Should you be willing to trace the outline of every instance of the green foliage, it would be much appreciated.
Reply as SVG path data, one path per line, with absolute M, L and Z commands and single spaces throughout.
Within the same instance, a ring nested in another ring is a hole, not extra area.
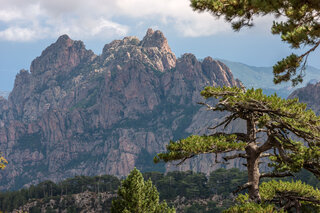
M 201 136 L 193 135 L 181 140 L 176 142 L 172 141 L 167 145 L 167 153 L 161 153 L 157 155 L 154 159 L 156 163 L 160 162 L 160 159 L 166 162 L 173 160 L 177 160 L 187 158 L 193 157 L 195 155 L 205 153 L 217 153 L 229 151 L 234 150 L 238 150 L 240 151 L 245 149 L 246 143 L 236 142 L 236 135 L 223 136 L 225 135 L 211 136 L 205 136 L 207 135 Z
M 237 187 L 245 183 L 246 183 L 247 179 L 248 179 L 248 175 L 246 171 L 240 171 L 239 169 L 235 168 L 227 170 L 222 168 L 214 171 L 210 173 L 208 184 L 208 186 L 211 192 L 212 193 L 220 195 L 225 198 L 229 197 L 232 192 L 236 190 Z
M 102 192 L 112 192 L 116 190 L 120 184 L 120 181 L 116 177 L 109 175 L 103 175 L 99 176 L 96 176 L 92 177 L 86 176 L 75 176 L 77 177 L 67 179 L 59 184 L 60 187 L 69 194 L 73 194 L 80 193 L 85 191 Z
M 30 213 L 41 213 L 41 209 L 40 208 L 35 206 L 35 207 L 30 208 L 29 212 L 30 210 Z
M 151 180 L 144 181 L 143 177 L 139 170 L 135 168 L 123 182 L 122 180 L 121 186 L 118 190 L 118 199 L 114 200 L 112 203 L 111 213 L 115 213 L 119 212 L 126 213 L 142 213 L 146 212 L 155 213 L 175 212 L 174 208 L 169 208 L 165 201 L 159 203 L 159 194 L 155 186 L 153 186 Z
M 263 204 L 259 204 L 252 202 L 246 202 L 242 204 L 234 206 L 223 212 L 226 213 L 259 213 L 285 213 L 282 211 L 277 211 L 275 207 L 273 205 Z
M 185 213 L 218 213 L 223 212 L 226 208 L 232 201 L 228 199 L 226 199 L 220 202 L 220 203 L 212 201 L 207 202 L 205 205 L 202 205 L 198 203 L 193 204 L 189 207 L 185 207 L 184 210 Z
M 272 202 L 270 201 L 278 200 L 278 205 L 281 204 L 280 208 L 284 206 L 283 202 L 292 203 L 292 205 L 295 205 L 295 202 L 300 202 L 302 206 L 302 211 L 305 212 L 303 209 L 312 209 L 312 212 L 320 212 L 320 191 L 307 184 L 303 183 L 300 181 L 293 182 L 277 181 L 274 180 L 269 182 L 265 182 L 261 184 L 260 190 L 262 198 L 262 202 L 267 203 Z M 283 210 L 289 210 L 291 206 L 289 208 Z
M 219 169 L 211 172 L 208 178 L 202 173 L 195 173 L 191 171 L 183 172 L 169 172 L 165 175 L 159 172 L 147 172 L 143 174 L 145 180 L 150 179 L 157 188 L 160 194 L 160 200 L 166 200 L 171 203 L 175 201 L 177 196 L 185 198 L 187 202 L 194 202 L 191 206 L 185 208 L 185 212 L 201 212 L 205 213 L 214 212 L 219 213 L 233 205 L 232 197 L 232 192 L 240 185 L 246 182 L 247 178 L 247 172 L 235 169 Z M 74 201 L 70 195 L 82 192 L 86 190 L 96 192 L 109 192 L 113 193 L 121 183 L 116 177 L 104 175 L 93 177 L 78 176 L 66 180 L 58 184 L 56 184 L 51 181 L 45 181 L 35 186 L 11 192 L 0 192 L 0 211 L 11 211 L 21 205 L 25 205 L 28 201 L 35 199 L 42 199 L 48 202 L 52 199 L 55 200 L 60 200 L 60 194 L 64 195 L 68 194 L 69 199 L 62 202 L 59 208 L 66 209 L 74 205 Z M 296 176 L 284 179 L 290 182 L 300 180 L 304 183 L 319 188 L 320 182 L 313 174 L 305 170 L 294 175 Z M 105 202 L 101 204 L 103 211 L 110 212 L 111 204 L 111 198 Z M 40 208 L 35 207 L 29 212 L 40 212 Z M 208 201 L 198 203 L 193 201 L 201 199 Z M 213 195 L 219 199 L 211 201 Z M 72 212 L 72 207 L 68 209 Z
M 205 98 L 220 98 L 219 103 L 214 107 L 209 108 L 215 111 L 227 111 L 234 113 L 233 116 L 226 119 L 226 125 L 236 118 L 247 119 L 249 113 L 254 113 L 258 128 L 265 128 L 274 131 L 274 129 L 280 129 L 283 133 L 273 135 L 274 139 L 286 150 L 292 151 L 287 156 L 292 160 L 286 161 L 277 154 L 270 158 L 275 163 L 270 165 L 274 167 L 279 171 L 283 171 L 290 170 L 296 172 L 300 170 L 306 164 L 319 165 L 320 157 L 320 148 L 318 140 L 320 139 L 320 118 L 311 110 L 306 110 L 306 104 L 300 102 L 296 99 L 285 100 L 275 94 L 270 96 L 264 95 L 261 89 L 250 89 L 246 91 L 236 87 L 206 87 L 200 94 Z M 171 141 L 167 146 L 167 152 L 158 154 L 154 159 L 155 162 L 162 160 L 166 162 L 174 160 L 184 160 L 198 154 L 211 153 L 222 153 L 230 151 L 239 151 L 244 150 L 248 143 L 238 139 L 235 134 L 216 134 L 209 136 L 198 136 L 194 135 L 176 142 Z M 289 131 L 306 140 L 307 140 L 309 147 L 305 146 L 303 142 L 298 142 L 291 140 L 288 136 Z M 277 148 L 274 143 L 271 147 Z
M 306 109 L 306 104 L 299 103 L 298 99 L 292 99 L 286 100 L 279 97 L 276 94 L 269 96 L 263 94 L 261 89 L 252 89 L 244 90 L 243 88 L 231 87 L 207 87 L 200 93 L 205 99 L 212 98 L 219 98 L 218 102 L 214 107 L 202 102 L 209 110 L 216 111 L 225 111 L 230 114 L 219 124 L 211 129 L 215 129 L 220 126 L 227 127 L 233 120 L 242 119 L 246 122 L 246 133 L 240 132 L 227 133 L 221 132 L 216 132 L 210 135 L 198 136 L 193 135 L 175 142 L 171 141 L 167 146 L 167 152 L 159 153 L 154 159 L 155 162 L 164 161 L 164 162 L 180 160 L 181 163 L 188 159 L 200 154 L 212 153 L 216 155 L 235 151 L 239 152 L 236 154 L 228 155 L 222 158 L 226 161 L 237 158 L 243 158 L 247 161 L 246 165 L 248 169 L 248 182 L 238 189 L 248 189 L 250 200 L 260 202 L 259 187 L 260 179 L 266 177 L 284 177 L 290 175 L 290 172 L 298 172 L 303 168 L 320 177 L 320 117 L 316 116 L 314 112 Z M 258 166 L 252 166 L 259 164 L 262 157 L 268 157 L 269 155 L 271 162 L 267 165 L 275 169 L 272 173 L 264 174 L 260 173 Z M 302 141 L 296 141 L 292 139 L 293 134 Z M 258 132 L 263 132 L 264 137 L 257 136 Z M 271 211 L 273 207 L 265 207 Z
M 0 210 L 5 211 L 11 211 L 16 208 L 27 203 L 31 199 L 36 199 L 53 198 L 57 196 L 69 194 L 73 194 L 80 193 L 85 191 L 100 192 L 113 192 L 117 189 L 120 184 L 119 178 L 113 176 L 107 175 L 103 175 L 101 176 L 90 177 L 82 176 L 77 176 L 73 178 L 70 178 L 57 184 L 51 181 L 45 181 L 35 186 L 33 185 L 26 189 L 22 189 L 18 191 L 8 192 L 0 192 Z
M 0 154 L 0 169 L 4 169 L 8 163 L 8 161 L 3 157 L 1 153 Z
M 160 193 L 160 198 L 168 200 L 174 200 L 177 196 L 184 197 L 188 199 L 197 198 L 207 198 L 211 195 L 207 183 L 207 179 L 204 173 L 195 173 L 190 171 L 186 172 L 180 172 L 174 171 L 176 172 L 169 172 L 164 176 L 160 177 L 159 175 L 157 178 L 151 176 L 152 173 L 147 173 L 143 175 L 146 177 L 151 177 L 152 182 L 156 185 L 157 188 Z
M 303 183 L 300 181 L 291 181 L 293 182 L 271 180 L 273 181 L 263 182 L 260 187 L 261 204 L 259 204 L 249 201 L 249 197 L 248 194 L 238 196 L 237 201 L 240 204 L 230 208 L 225 212 L 245 212 L 245 210 L 250 212 L 286 212 L 291 210 L 298 202 L 301 207 L 302 212 L 320 212 L 320 191 L 307 184 Z
M 292 48 L 299 48 L 302 46 L 311 46 L 311 48 L 303 54 L 299 56 L 293 54 L 278 62 L 274 67 L 274 82 L 279 83 L 286 81 L 292 80 L 293 85 L 295 85 L 302 81 L 303 73 L 308 55 L 317 48 L 320 43 L 320 25 L 319 21 L 320 13 L 320 5 L 318 0 L 303 1 L 291 0 L 287 1 L 269 0 L 255 0 L 251 1 L 243 0 L 239 1 L 231 0 L 191 0 L 191 6 L 193 9 L 201 12 L 206 11 L 210 12 L 214 17 L 224 17 L 227 22 L 231 22 L 232 26 L 235 31 L 239 31 L 242 27 L 246 26 L 250 27 L 253 26 L 253 21 L 254 17 L 268 15 L 272 15 L 276 17 L 285 17 L 279 21 L 274 21 L 271 31 L 274 34 L 280 34 L 283 41 L 291 45 Z M 300 73 L 296 73 L 298 68 L 301 68 Z

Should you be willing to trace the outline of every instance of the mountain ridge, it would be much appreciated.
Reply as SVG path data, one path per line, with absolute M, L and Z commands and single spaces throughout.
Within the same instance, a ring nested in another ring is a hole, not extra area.
M 246 87 L 251 88 L 251 87 L 256 88 L 262 88 L 266 94 L 270 95 L 276 92 L 279 95 L 284 98 L 286 98 L 296 89 L 304 87 L 309 84 L 310 81 L 319 81 L 320 79 L 319 75 L 320 69 L 311 66 L 307 66 L 305 72 L 305 76 L 302 83 L 297 85 L 296 87 L 292 87 L 291 82 L 284 82 L 276 86 L 273 82 L 273 67 L 261 67 L 253 66 L 238 62 L 235 62 L 223 59 L 216 59 L 221 61 L 227 65 L 230 69 L 235 77 L 241 80 Z
M 199 92 L 207 85 L 241 86 L 240 81 L 235 79 L 228 67 L 221 62 L 208 57 L 200 62 L 193 54 L 185 54 L 178 58 L 172 52 L 162 32 L 149 29 L 141 41 L 135 37 L 126 37 L 121 40 L 116 40 L 104 46 L 102 54 L 98 56 L 85 48 L 83 42 L 71 40 L 66 34 L 62 36 L 42 52 L 31 64 L 30 72 L 22 69 L 16 77 L 14 87 L 8 99 L 0 99 L 0 149 L 10 163 L 0 175 L 0 190 L 14 189 L 35 184 L 46 179 L 57 181 L 77 175 L 87 175 L 108 174 L 124 176 L 137 165 L 144 169 L 154 169 L 152 158 L 155 153 L 165 150 L 165 144 L 191 134 L 202 134 L 207 132 L 207 126 L 219 122 L 223 114 L 208 115 L 205 109 L 196 104 L 201 98 Z M 191 169 L 208 173 L 217 168 L 210 166 L 214 156 L 206 156 L 200 161 L 196 159 L 184 165 L 181 169 L 187 170 Z M 171 170 L 173 166 L 166 166 L 158 164 L 158 170 Z M 233 162 L 239 166 L 240 162 Z

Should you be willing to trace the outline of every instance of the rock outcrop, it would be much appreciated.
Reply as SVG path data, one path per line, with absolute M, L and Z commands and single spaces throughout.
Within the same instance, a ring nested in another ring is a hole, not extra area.
M 315 112 L 318 116 L 320 113 L 320 82 L 313 84 L 309 83 L 306 87 L 300 88 L 296 90 L 292 93 L 290 95 L 288 98 L 292 99 L 293 98 L 299 98 L 299 101 L 307 104 L 307 107 L 315 111 Z
M 193 54 L 185 54 L 180 58 L 176 59 L 169 46 L 167 40 L 161 32 L 149 29 L 142 41 L 135 37 L 127 37 L 122 40 L 116 40 L 105 46 L 100 57 L 86 49 L 82 41 L 74 41 L 64 34 L 31 63 L 30 72 L 22 69 L 16 77 L 14 88 L 8 99 L 0 98 L 0 149 L 9 162 L 8 168 L 0 173 L 0 190 L 19 188 L 26 185 L 34 184 L 46 179 L 57 181 L 76 175 L 110 174 L 124 177 L 135 165 L 143 171 L 155 168 L 152 160 L 155 153 L 165 150 L 165 145 L 171 140 L 176 140 L 187 135 L 204 133 L 209 125 L 217 123 L 223 114 L 210 114 L 196 103 L 202 99 L 198 93 L 207 85 L 240 86 L 240 82 L 234 79 L 231 72 L 224 64 L 209 57 L 200 62 Z M 207 173 L 216 168 L 211 166 L 213 157 L 209 156 L 186 164 L 186 168 Z M 162 165 L 157 165 L 158 170 L 173 169 Z
M 112 199 L 116 198 L 116 193 L 106 193 L 108 192 L 96 193 L 87 191 L 82 193 L 69 195 L 65 195 L 58 197 L 59 196 L 43 199 L 35 199 L 31 200 L 26 204 L 12 211 L 12 213 L 31 212 L 55 212 L 59 213 L 76 212 L 82 213 L 111 212 L 111 205 Z

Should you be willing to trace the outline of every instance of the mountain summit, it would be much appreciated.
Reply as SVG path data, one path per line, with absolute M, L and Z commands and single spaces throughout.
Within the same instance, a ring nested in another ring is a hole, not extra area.
M 209 57 L 200 63 L 193 54 L 185 54 L 178 60 L 171 50 L 162 32 L 150 29 L 141 41 L 135 37 L 129 37 L 111 42 L 104 47 L 101 55 L 97 56 L 80 41 L 74 41 L 66 35 L 61 36 L 56 42 L 48 47 L 31 63 L 30 72 L 22 69 L 16 77 L 14 88 L 8 99 L 0 99 L 0 149 L 10 163 L 5 170 L 0 173 L 0 189 L 14 189 L 48 179 L 56 181 L 77 175 L 113 174 L 119 176 L 126 176 L 135 166 L 144 171 L 156 169 L 165 171 L 164 165 L 154 165 L 152 161 L 154 154 L 164 150 L 167 143 L 171 140 L 176 140 L 187 135 L 203 133 L 208 124 L 217 122 L 222 115 L 209 115 L 196 103 L 201 100 L 199 92 L 207 85 L 240 86 L 240 82 L 234 79 L 231 72 L 224 64 Z M 215 168 L 211 166 L 211 156 L 201 162 L 196 160 L 184 165 L 183 169 L 192 169 L 208 173 Z

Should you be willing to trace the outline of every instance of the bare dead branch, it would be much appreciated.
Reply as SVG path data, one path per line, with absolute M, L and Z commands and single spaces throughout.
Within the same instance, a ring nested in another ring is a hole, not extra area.
M 207 110 L 211 110 L 215 111 L 217 108 L 210 105 L 206 103 L 202 102 L 198 102 L 197 104 L 206 106 L 207 108 Z
M 178 166 L 179 166 L 186 161 L 186 160 L 191 158 L 195 156 L 196 155 L 190 155 L 190 156 L 183 158 L 180 162 L 175 165 Z
M 212 130 L 217 128 L 223 125 L 225 125 L 224 128 L 233 120 L 234 120 L 239 117 L 238 116 L 235 112 L 234 114 L 231 115 L 226 117 L 224 121 L 223 121 L 219 124 L 213 127 L 207 128 Z
M 273 154 L 269 153 L 262 153 L 260 156 L 260 158 L 268 157 L 275 156 Z

